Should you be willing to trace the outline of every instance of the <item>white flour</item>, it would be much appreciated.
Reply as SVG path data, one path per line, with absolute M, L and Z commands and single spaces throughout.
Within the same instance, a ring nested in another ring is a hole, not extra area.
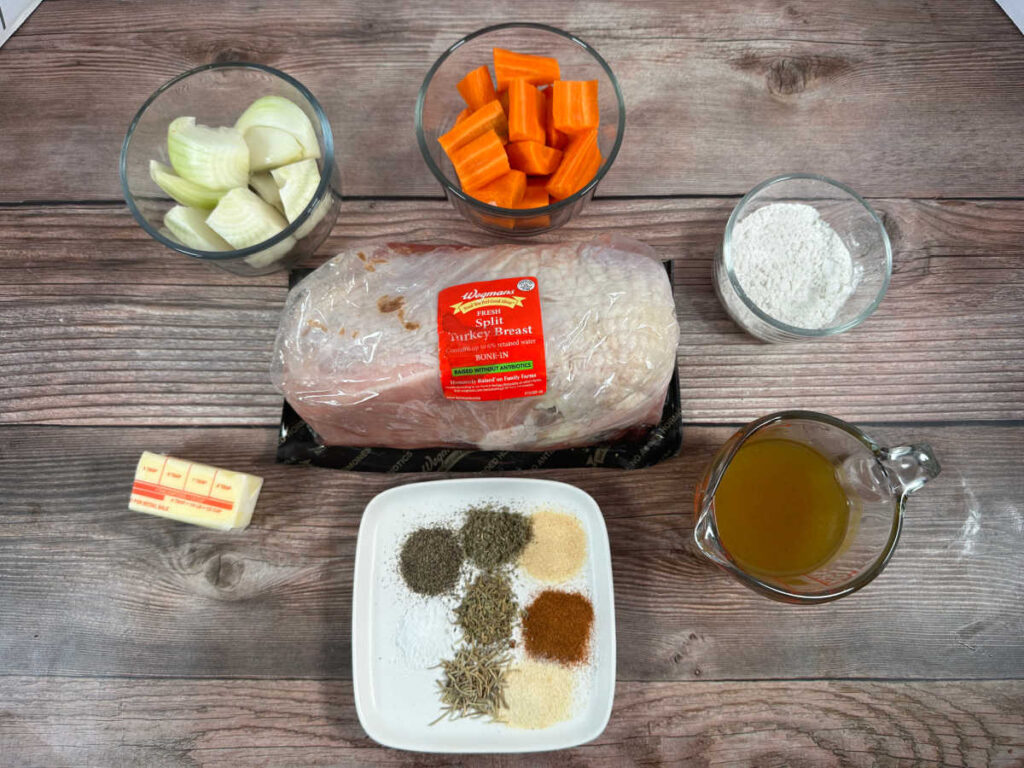
M 857 285 L 858 275 L 848 250 L 838 235 L 813 206 L 804 204 L 774 203 L 758 209 L 739 222 L 732 232 L 732 253 L 733 271 L 742 289 L 758 308 L 779 321 L 800 328 L 816 329 L 827 327 L 834 319 Z

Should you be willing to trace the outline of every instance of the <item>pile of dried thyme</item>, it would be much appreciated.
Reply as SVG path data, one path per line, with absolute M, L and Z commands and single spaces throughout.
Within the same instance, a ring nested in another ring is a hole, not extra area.
M 509 563 L 516 559 L 530 541 L 532 529 L 530 519 L 521 513 L 510 512 L 507 508 L 476 507 L 468 510 L 465 521 L 460 532 L 463 549 L 471 562 L 482 570 L 490 570 Z
M 467 642 L 473 645 L 485 646 L 500 645 L 507 648 L 511 640 L 513 627 L 518 615 L 518 605 L 508 574 L 501 572 L 485 572 L 478 575 L 468 588 L 462 601 L 455 611 L 457 622 L 462 631 Z

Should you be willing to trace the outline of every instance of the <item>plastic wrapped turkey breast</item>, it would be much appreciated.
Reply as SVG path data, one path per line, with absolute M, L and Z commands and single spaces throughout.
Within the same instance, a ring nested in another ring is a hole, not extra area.
M 508 245 L 472 249 L 450 246 L 430 247 L 373 244 L 345 251 L 306 277 L 289 294 L 276 338 L 272 382 L 326 445 L 403 448 L 470 447 L 485 450 L 545 450 L 587 445 L 613 438 L 629 428 L 658 422 L 675 365 L 679 332 L 669 278 L 649 247 L 628 239 L 604 237 L 586 244 Z M 519 396 L 521 390 L 494 391 L 527 367 L 541 394 Z M 504 322 L 503 313 L 526 312 L 539 297 L 540 323 L 522 321 L 519 327 L 490 327 Z M 447 352 L 469 354 L 475 349 L 482 365 L 455 367 L 444 356 Z M 449 390 L 442 383 L 442 370 L 453 388 L 474 382 L 478 389 Z M 473 346 L 481 338 L 493 343 L 490 355 Z M 521 362 L 493 363 L 503 358 Z

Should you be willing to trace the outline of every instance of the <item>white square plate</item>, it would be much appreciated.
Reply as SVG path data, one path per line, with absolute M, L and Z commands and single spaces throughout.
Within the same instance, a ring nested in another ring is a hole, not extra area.
M 353 591 L 352 643 L 354 695 L 358 717 L 369 737 L 391 748 L 430 752 L 467 753 L 521 752 L 565 749 L 599 737 L 608 723 L 614 697 L 616 653 L 612 575 L 607 532 L 601 511 L 591 496 L 572 485 L 546 480 L 516 478 L 446 479 L 400 486 L 377 495 L 365 509 L 358 534 Z M 573 718 L 541 730 L 523 730 L 475 719 L 446 720 L 430 725 L 440 712 L 436 681 L 441 673 L 438 669 L 411 670 L 393 661 L 388 652 L 403 609 L 400 591 L 406 589 L 395 572 L 399 545 L 414 528 L 449 522 L 470 506 L 491 502 L 524 511 L 546 506 L 578 517 L 587 536 L 588 556 L 581 575 L 569 584 L 583 586 L 594 608 L 588 693 L 575 707 Z

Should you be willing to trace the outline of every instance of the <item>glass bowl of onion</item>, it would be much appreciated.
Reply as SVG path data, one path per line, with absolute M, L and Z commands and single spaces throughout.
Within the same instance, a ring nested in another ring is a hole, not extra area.
M 120 155 L 120 179 L 126 202 L 137 222 L 157 241 L 183 255 L 240 275 L 260 275 L 283 270 L 315 252 L 329 234 L 338 215 L 341 192 L 332 131 L 327 116 L 311 92 L 297 80 L 275 69 L 252 62 L 211 63 L 181 74 L 158 88 L 132 119 Z

